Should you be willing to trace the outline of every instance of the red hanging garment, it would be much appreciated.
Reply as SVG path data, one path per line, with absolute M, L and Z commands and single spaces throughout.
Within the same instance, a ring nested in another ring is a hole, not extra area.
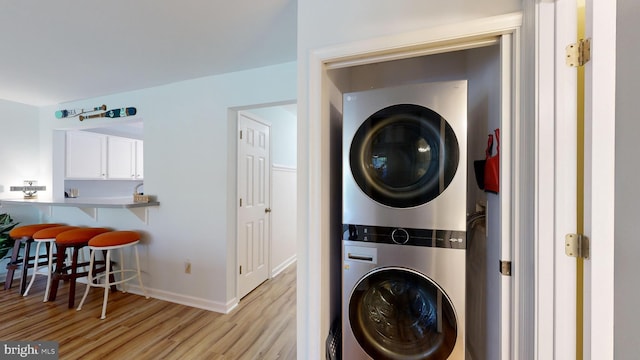
M 484 181 L 485 191 L 495 193 L 499 193 L 500 155 L 500 140 L 499 135 L 500 133 L 499 128 L 494 130 L 497 144 L 496 149 L 496 154 L 492 156 L 491 152 L 491 148 L 493 143 L 493 135 L 489 135 L 488 145 L 486 151 L 486 161 L 485 166 Z

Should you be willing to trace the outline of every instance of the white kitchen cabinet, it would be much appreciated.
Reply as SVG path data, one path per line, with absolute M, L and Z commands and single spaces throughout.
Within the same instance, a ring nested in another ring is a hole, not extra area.
M 136 140 L 128 138 L 112 136 L 107 136 L 107 178 L 110 179 L 131 180 L 135 179 L 135 171 L 136 156 L 135 152 L 136 146 Z
M 144 177 L 144 168 L 143 145 L 143 141 L 141 140 L 136 140 L 135 143 L 135 179 L 138 180 L 142 180 Z
M 116 136 L 111 136 L 84 131 L 66 131 L 66 170 L 65 174 L 67 179 L 88 180 L 102 179 L 117 180 L 143 180 L 143 141 L 134 139 Z
M 66 178 L 75 179 L 105 179 L 107 174 L 107 163 L 106 158 L 107 136 L 105 135 L 81 131 L 68 131 L 66 134 L 66 155 L 65 153 L 66 163 L 65 172 Z

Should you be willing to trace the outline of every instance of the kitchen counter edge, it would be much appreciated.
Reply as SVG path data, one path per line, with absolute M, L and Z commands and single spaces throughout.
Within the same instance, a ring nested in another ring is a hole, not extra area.
M 0 206 L 5 205 L 32 205 L 59 206 L 85 208 L 133 208 L 159 206 L 159 201 L 151 201 L 146 203 L 142 202 L 134 202 L 133 199 L 126 197 L 120 197 L 118 198 L 75 198 L 53 199 L 0 199 Z

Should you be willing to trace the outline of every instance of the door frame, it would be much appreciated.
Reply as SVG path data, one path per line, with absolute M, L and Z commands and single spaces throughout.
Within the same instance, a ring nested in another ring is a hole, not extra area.
M 239 168 L 239 148 L 242 142 L 239 139 L 240 126 L 239 117 L 243 115 L 270 128 L 269 135 L 269 162 L 267 166 L 269 181 L 269 186 L 267 190 L 269 193 L 269 203 L 265 206 L 270 209 L 273 192 L 272 183 L 272 170 L 273 164 L 272 155 L 271 132 L 271 124 L 257 117 L 248 110 L 237 110 L 235 119 L 236 129 L 235 135 L 236 139 L 236 189 L 235 193 L 237 194 L 235 203 L 236 211 L 235 242 L 236 251 L 234 275 L 236 285 L 235 288 L 235 297 L 238 303 L 241 301 L 240 294 L 239 267 L 240 247 L 239 231 L 240 223 L 239 189 L 240 183 Z M 271 278 L 271 262 L 272 240 L 272 231 L 271 216 L 266 214 L 265 219 L 268 224 L 268 236 L 266 249 L 266 254 L 267 280 Z
M 520 45 L 522 18 L 521 12 L 499 16 L 386 37 L 310 51 L 308 55 L 308 68 L 301 69 L 301 73 L 309 73 L 309 89 L 304 89 L 305 99 L 300 99 L 300 104 L 306 104 L 299 113 L 298 144 L 307 144 L 307 151 L 300 151 L 298 183 L 300 204 L 308 210 L 299 228 L 298 308 L 297 312 L 298 340 L 298 358 L 315 358 L 324 352 L 324 340 L 329 332 L 330 321 L 331 286 L 329 277 L 330 251 L 330 160 L 330 109 L 332 101 L 332 82 L 327 71 L 333 66 L 348 66 L 473 48 L 506 35 L 510 38 L 509 53 L 502 56 L 510 65 L 508 85 L 512 93 L 503 96 L 502 115 L 514 120 L 508 131 L 503 131 L 503 149 L 507 149 L 515 138 L 514 158 L 502 160 L 508 170 L 501 177 L 505 184 L 505 198 L 510 198 L 509 209 L 500 213 L 502 224 L 502 243 L 533 241 L 527 233 L 527 208 L 533 207 L 529 198 L 520 196 L 521 190 L 533 188 L 534 182 L 527 172 L 533 165 L 514 161 L 528 149 L 520 147 L 531 142 L 533 134 L 527 133 L 521 123 L 522 115 L 520 83 L 521 79 Z M 513 314 L 533 314 L 533 288 L 522 281 L 531 277 L 533 259 L 520 258 L 527 252 L 522 252 L 514 257 L 513 270 L 514 276 L 503 281 L 514 285 L 500 297 L 507 303 L 503 308 L 509 319 L 501 319 L 501 359 L 526 358 L 532 355 L 525 352 L 533 347 L 532 327 Z M 515 243 L 516 252 L 523 247 Z M 508 248 L 509 256 L 510 261 L 513 250 Z
M 576 359 L 576 259 L 564 255 L 564 235 L 576 232 L 577 202 L 576 186 L 577 166 L 577 72 L 564 63 L 564 46 L 576 42 L 577 32 L 576 0 L 561 0 L 552 2 L 536 2 L 536 112 L 536 218 L 536 284 L 536 359 Z
M 614 359 L 614 240 L 615 182 L 616 80 L 616 27 L 617 1 L 586 0 L 586 37 L 592 39 L 592 49 L 598 53 L 592 53 L 592 60 L 585 65 L 585 175 L 585 235 L 592 240 L 590 244 L 591 257 L 584 264 L 584 332 L 583 351 L 584 359 Z
M 577 8 L 575 0 L 558 0 L 553 2 L 538 1 L 535 6 L 536 28 L 536 73 L 537 173 L 537 212 L 536 285 L 537 297 L 536 359 L 576 359 L 578 342 L 576 336 L 577 316 L 583 316 L 582 359 L 614 359 L 613 343 L 614 339 L 614 228 L 615 144 L 616 2 L 586 0 L 586 38 L 591 38 L 592 48 L 597 50 L 585 66 L 585 135 L 584 174 L 577 174 L 577 130 L 575 120 L 577 116 L 577 70 L 564 64 L 564 47 L 577 41 Z M 584 177 L 584 233 L 590 240 L 590 258 L 584 261 L 584 309 L 582 314 L 576 314 L 577 299 L 576 260 L 564 254 L 564 235 L 576 232 L 576 180 L 578 176 Z

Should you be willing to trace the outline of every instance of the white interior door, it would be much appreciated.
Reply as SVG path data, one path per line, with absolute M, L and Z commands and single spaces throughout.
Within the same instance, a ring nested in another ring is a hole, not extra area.
M 270 127 L 247 114 L 240 111 L 238 115 L 238 161 L 237 165 L 238 177 L 238 230 L 237 234 L 238 254 L 238 297 L 242 298 L 263 282 L 269 278 L 270 220 L 268 215 L 270 211 Z

